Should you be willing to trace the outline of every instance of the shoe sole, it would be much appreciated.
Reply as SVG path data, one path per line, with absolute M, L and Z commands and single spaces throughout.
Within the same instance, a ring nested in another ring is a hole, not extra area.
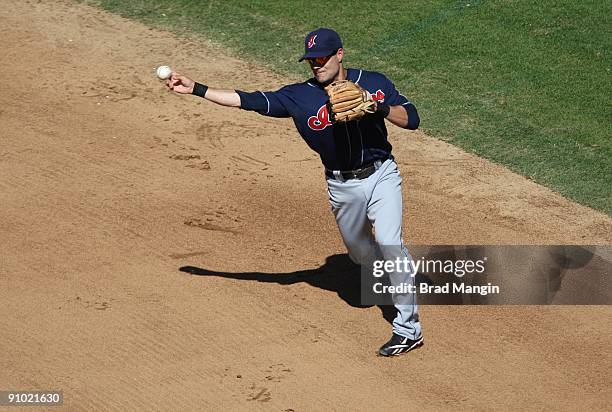
M 414 343 L 413 344 L 413 345 L 406 349 L 398 352 L 396 353 L 392 353 L 388 354 L 384 353 L 380 350 L 379 349 L 378 354 L 379 356 L 388 357 L 396 356 L 407 353 L 415 349 L 416 349 L 424 344 L 424 339 L 422 336 L 421 339 L 420 339 Z

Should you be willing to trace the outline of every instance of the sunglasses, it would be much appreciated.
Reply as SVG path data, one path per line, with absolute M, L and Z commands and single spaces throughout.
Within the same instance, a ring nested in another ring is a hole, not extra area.
M 336 55 L 337 51 L 334 51 L 331 55 L 319 57 L 311 58 L 306 59 L 311 66 L 319 67 L 323 67 L 334 55 Z

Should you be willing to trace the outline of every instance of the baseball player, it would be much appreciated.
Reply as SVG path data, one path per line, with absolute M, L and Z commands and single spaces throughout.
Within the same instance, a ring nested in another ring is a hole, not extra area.
M 270 92 L 246 92 L 238 90 L 224 90 L 208 87 L 176 72 L 167 80 L 167 86 L 176 93 L 196 95 L 223 106 L 236 107 L 274 117 L 291 117 L 298 131 L 308 146 L 319 154 L 325 170 L 330 204 L 350 258 L 357 264 L 365 264 L 373 254 L 391 260 L 409 256 L 402 239 L 402 194 L 400 173 L 391 153 L 392 147 L 387 139 L 386 120 L 400 127 L 413 130 L 418 128 L 420 120 L 415 106 L 399 93 L 392 82 L 381 73 L 343 67 L 344 50 L 340 36 L 333 29 L 320 28 L 308 34 L 305 39 L 305 53 L 299 61 L 307 60 L 314 77 L 301 83 L 291 84 Z M 423 343 L 415 295 L 398 303 L 394 299 L 397 315 L 393 322 L 392 338 L 381 347 L 378 352 L 382 356 L 396 355 L 410 351 Z M 414 281 L 410 275 L 405 281 Z M 385 245 L 397 246 L 388 249 Z M 342 89 L 346 84 L 349 89 Z

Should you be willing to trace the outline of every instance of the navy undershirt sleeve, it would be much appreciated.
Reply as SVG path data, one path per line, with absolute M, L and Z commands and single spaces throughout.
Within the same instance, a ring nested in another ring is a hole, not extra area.
M 404 109 L 407 111 L 408 117 L 408 123 L 406 127 L 406 128 L 411 130 L 415 130 L 419 127 L 420 123 L 420 119 L 416 108 L 412 103 L 408 103 L 408 104 L 403 105 Z
M 240 97 L 241 102 L 240 107 L 245 110 L 251 111 L 262 112 L 266 112 L 268 108 L 268 102 L 263 94 L 259 92 L 255 92 L 249 93 L 238 90 L 235 91 Z

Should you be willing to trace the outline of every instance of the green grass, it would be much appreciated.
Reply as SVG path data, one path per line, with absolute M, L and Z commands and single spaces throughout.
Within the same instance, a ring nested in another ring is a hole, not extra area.
M 508 167 L 572 199 L 612 215 L 612 66 L 610 56 L 612 36 L 612 0 L 559 1 L 465 0 L 460 1 L 424 0 L 402 1 L 391 0 L 338 2 L 238 0 L 233 1 L 155 0 L 115 1 L 111 0 L 91 0 L 106 9 L 151 25 L 170 28 L 184 35 L 200 35 L 227 46 L 246 59 L 260 62 L 279 72 L 293 76 L 309 76 L 307 66 L 295 62 L 303 51 L 303 38 L 311 29 L 322 26 L 335 28 L 343 37 L 349 66 L 361 67 L 386 73 L 403 93 L 416 104 L 422 119 L 421 128 L 432 135 Z

